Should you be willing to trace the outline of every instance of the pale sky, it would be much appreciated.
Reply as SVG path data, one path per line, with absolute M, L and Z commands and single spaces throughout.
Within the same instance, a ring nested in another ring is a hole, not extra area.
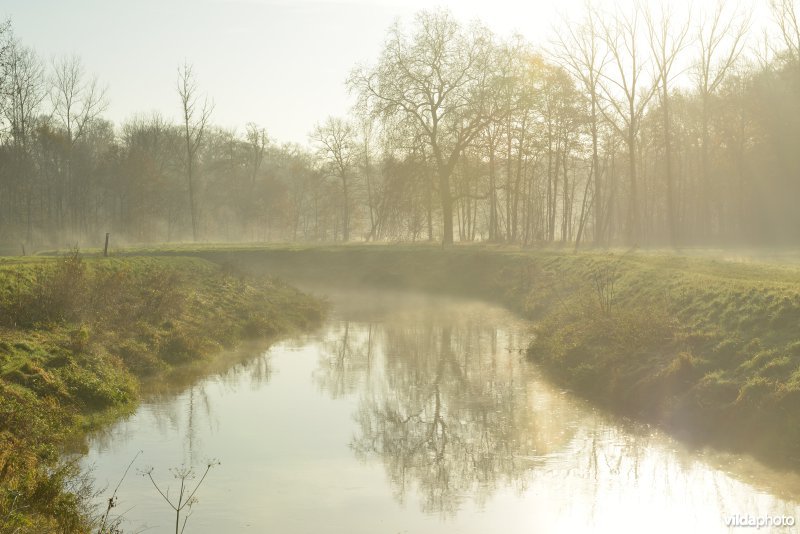
M 387 29 L 396 19 L 409 20 L 418 9 L 444 6 L 465 22 L 478 18 L 501 37 L 520 32 L 533 42 L 546 42 L 558 28 L 559 13 L 573 13 L 583 4 L 582 0 L 448 0 L 439 2 L 374 0 L 2 0 L 0 17 L 11 17 L 16 36 L 46 59 L 76 53 L 107 88 L 110 104 L 106 116 L 119 124 L 135 113 L 156 110 L 177 121 L 179 104 L 176 92 L 177 67 L 185 61 L 192 63 L 199 85 L 215 103 L 213 122 L 224 127 L 241 129 L 251 121 L 267 128 L 271 138 L 305 144 L 315 123 L 330 115 L 345 115 L 351 102 L 344 81 L 356 64 L 376 61 Z

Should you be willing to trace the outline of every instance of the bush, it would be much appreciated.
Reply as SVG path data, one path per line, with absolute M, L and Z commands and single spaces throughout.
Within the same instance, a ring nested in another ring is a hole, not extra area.
M 159 359 L 157 353 L 145 343 L 134 339 L 125 339 L 114 348 L 114 352 L 118 354 L 126 367 L 137 376 L 144 376 L 152 374 L 160 370 L 165 367 L 165 363 Z
M 27 281 L 22 279 L 21 273 L 16 273 L 14 287 L 10 296 L 3 303 L 3 319 L 7 326 L 31 327 L 38 323 L 46 323 L 63 322 L 79 318 L 82 314 L 87 294 L 85 266 L 78 252 L 74 252 L 60 259 L 56 263 L 38 267 L 33 270 L 31 280 Z
M 171 332 L 161 347 L 159 353 L 162 359 L 171 364 L 177 364 L 186 363 L 199 358 L 202 356 L 201 344 L 198 337 L 190 335 L 186 332 L 182 330 L 176 330 Z
M 118 406 L 122 406 L 133 400 L 133 388 L 129 379 L 120 373 L 105 366 L 101 368 L 88 369 L 84 366 L 72 365 L 62 371 L 62 376 L 69 392 L 72 397 L 82 403 L 81 408 L 103 409 Z

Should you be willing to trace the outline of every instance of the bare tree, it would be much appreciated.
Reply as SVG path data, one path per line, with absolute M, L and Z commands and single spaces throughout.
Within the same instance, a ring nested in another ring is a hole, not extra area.
M 10 19 L 0 22 L 0 109 L 2 109 L 4 97 L 6 96 L 8 79 L 10 75 L 9 72 L 9 64 L 15 43 L 13 36 L 12 28 Z
M 3 111 L 10 128 L 11 136 L 15 144 L 26 143 L 33 128 L 34 121 L 40 109 L 40 105 L 47 95 L 44 70 L 42 62 L 31 48 L 26 47 L 15 41 L 8 52 L 6 84 L 7 98 Z
M 592 151 L 591 172 L 587 184 L 588 191 L 589 183 L 593 184 L 594 228 L 594 238 L 596 242 L 605 242 L 606 219 L 608 214 L 603 202 L 604 194 L 600 165 L 599 146 L 599 132 L 601 117 L 601 77 L 608 60 L 608 50 L 604 47 L 595 9 L 587 1 L 585 19 L 581 24 L 576 26 L 565 20 L 561 26 L 562 31 L 556 32 L 556 56 L 571 72 L 577 78 L 589 100 L 589 124 Z M 579 244 L 583 233 L 583 224 L 581 224 L 576 239 L 576 248 Z
M 638 244 L 641 234 L 641 228 L 637 168 L 637 140 L 641 122 L 648 104 L 656 92 L 656 84 L 649 70 L 649 62 L 643 52 L 639 28 L 642 11 L 641 7 L 637 2 L 631 11 L 627 13 L 618 8 L 610 23 L 603 23 L 603 37 L 610 54 L 611 72 L 602 73 L 600 86 L 604 97 L 608 104 L 608 109 L 604 107 L 600 108 L 620 135 L 624 139 L 628 149 L 628 160 L 629 182 L 627 222 L 627 236 L 629 244 Z
M 209 102 L 207 97 L 203 97 L 201 102 L 194 74 L 192 65 L 186 63 L 178 69 L 178 78 L 177 91 L 181 102 L 182 122 L 186 151 L 185 167 L 189 196 L 189 203 L 193 240 L 198 241 L 198 224 L 195 176 L 195 165 L 198 152 L 202 146 L 207 125 L 213 110 L 213 103 Z
M 366 202 L 369 215 L 369 231 L 365 240 L 377 239 L 380 229 L 382 216 L 381 211 L 381 198 L 373 161 L 373 155 L 375 140 L 377 133 L 375 120 L 367 114 L 359 113 L 357 117 L 360 141 L 360 155 L 362 172 L 366 195 Z
M 342 199 L 342 231 L 343 241 L 348 242 L 350 237 L 351 201 L 351 173 L 357 159 L 357 150 L 355 138 L 355 131 L 351 123 L 339 118 L 329 117 L 324 123 L 317 125 L 311 136 L 312 140 L 318 145 L 320 155 L 328 165 L 333 175 L 337 177 L 341 183 Z
M 62 58 L 54 63 L 53 91 L 51 96 L 54 116 L 65 129 L 70 143 L 73 145 L 82 138 L 89 123 L 100 116 L 107 109 L 106 89 L 99 86 L 97 78 L 86 79 L 85 69 L 78 55 Z
M 250 173 L 251 185 L 254 185 L 259 171 L 263 163 L 266 149 L 269 140 L 265 129 L 260 127 L 254 123 L 248 123 L 246 127 L 246 137 L 251 153 L 251 164 Z
M 654 58 L 660 93 L 664 142 L 664 152 L 665 174 L 667 188 L 666 211 L 668 239 L 671 245 L 675 247 L 677 243 L 677 232 L 675 220 L 675 183 L 672 154 L 670 104 L 670 85 L 675 74 L 674 69 L 679 55 L 685 48 L 688 42 L 690 12 L 686 19 L 677 21 L 671 4 L 663 1 L 660 5 L 660 13 L 654 13 L 652 7 L 648 8 L 645 15 L 649 33 L 650 47 Z
M 53 77 L 51 97 L 53 109 L 53 116 L 64 131 L 67 139 L 66 191 L 72 232 L 76 230 L 82 214 L 77 201 L 78 191 L 73 170 L 73 157 L 76 144 L 83 139 L 91 123 L 100 117 L 107 107 L 106 89 L 100 86 L 96 77 L 87 78 L 83 64 L 78 56 L 73 55 L 56 60 L 53 65 Z
M 30 243 L 32 236 L 32 224 L 34 193 L 34 177 L 33 158 L 30 144 L 37 115 L 41 112 L 41 105 L 47 94 L 44 67 L 41 61 L 32 49 L 25 47 L 18 42 L 13 42 L 8 52 L 6 82 L 7 94 L 6 103 L 3 109 L 6 121 L 9 125 L 13 149 L 14 164 L 25 213 L 26 242 Z
M 540 111 L 544 101 L 542 87 L 546 85 L 551 73 L 546 67 L 540 55 L 534 53 L 522 39 L 518 37 L 513 39 L 501 49 L 491 51 L 495 65 L 491 82 L 489 96 L 484 104 L 489 123 L 487 130 L 495 123 L 499 126 L 499 137 L 496 142 L 505 144 L 505 185 L 501 187 L 505 194 L 505 213 L 506 241 L 517 241 L 520 217 L 519 211 L 523 178 L 523 161 L 529 139 L 534 136 L 531 126 L 537 121 L 535 117 Z M 497 185 L 494 178 L 490 177 L 490 196 Z
M 707 237 L 711 224 L 711 183 L 709 157 L 709 129 L 711 100 L 737 61 L 745 46 L 745 39 L 750 27 L 750 14 L 743 14 L 737 9 L 726 9 L 726 4 L 719 0 L 713 12 L 707 12 L 702 15 L 697 32 L 697 42 L 699 46 L 699 56 L 695 72 L 701 107 L 701 178 L 700 199 L 697 212 L 699 227 L 695 229 Z
M 800 6 L 796 0 L 770 0 L 770 5 L 774 18 L 784 42 L 790 60 L 800 62 Z
M 357 69 L 350 77 L 349 84 L 368 105 L 375 115 L 387 119 L 394 117 L 411 123 L 422 132 L 431 150 L 437 174 L 443 221 L 443 244 L 453 243 L 453 195 L 451 189 L 451 176 L 462 153 L 476 138 L 487 122 L 483 107 L 487 84 L 488 51 L 491 41 L 488 31 L 476 25 L 465 31 L 450 13 L 444 11 L 424 12 L 417 15 L 413 34 L 406 35 L 398 23 L 392 27 L 378 65 L 372 69 Z

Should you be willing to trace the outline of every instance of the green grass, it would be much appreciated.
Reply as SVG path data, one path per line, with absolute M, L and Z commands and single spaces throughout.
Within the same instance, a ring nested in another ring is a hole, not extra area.
M 617 273 L 614 301 L 609 310 L 601 309 L 591 284 L 578 284 L 604 266 L 586 264 L 577 259 L 566 261 L 579 264 L 568 271 L 567 279 L 575 281 L 575 288 L 567 293 L 565 302 L 542 317 L 528 353 L 574 390 L 620 410 L 653 420 L 688 438 L 707 440 L 730 448 L 752 451 L 770 460 L 790 463 L 797 468 L 800 449 L 799 421 L 800 329 L 800 277 L 794 268 L 713 262 L 709 260 L 659 259 L 636 257 L 610 260 L 606 265 Z
M 165 257 L 85 258 L 72 254 L 57 258 L 9 259 L 0 260 L 0 493 L 0 517 L 11 532 L 80 532 L 86 529 L 87 511 L 81 507 L 89 487 L 80 483 L 80 473 L 75 465 L 60 459 L 64 443 L 133 409 L 139 399 L 141 380 L 155 381 L 189 365 L 195 369 L 214 362 L 213 356 L 247 338 L 270 338 L 319 322 L 324 308 L 320 302 L 274 279 L 247 277 L 198 258 Z M 77 493 L 65 491 L 67 485 L 80 488 Z
M 616 411 L 659 424 L 682 437 L 753 453 L 767 460 L 800 467 L 800 265 L 718 260 L 698 253 L 691 256 L 648 252 L 592 252 L 576 253 L 554 250 L 530 251 L 506 247 L 410 245 L 274 246 L 187 246 L 149 251 L 161 254 L 190 254 L 241 269 L 339 285 L 365 285 L 474 296 L 503 304 L 535 322 L 535 335 L 528 352 L 556 381 Z

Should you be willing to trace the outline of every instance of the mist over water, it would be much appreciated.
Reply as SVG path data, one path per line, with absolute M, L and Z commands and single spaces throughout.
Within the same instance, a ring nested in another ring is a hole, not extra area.
M 319 331 L 290 339 L 183 390 L 151 396 L 134 415 L 92 438 L 85 465 L 93 465 L 98 482 L 115 486 L 124 466 L 142 449 L 134 468 L 153 467 L 156 480 L 176 490 L 168 469 L 182 464 L 202 466 L 209 457 L 221 460 L 202 485 L 187 530 L 200 533 L 252 531 L 301 532 L 570 532 L 593 531 L 707 532 L 726 531 L 724 519 L 731 514 L 799 516 L 800 476 L 770 470 L 749 459 L 705 450 L 690 450 L 652 428 L 609 416 L 551 384 L 522 356 L 529 336 L 525 325 L 507 311 L 479 302 L 386 292 L 350 294 L 332 293 L 333 314 Z M 174 522 L 174 517 L 146 478 L 130 473 L 120 489 L 120 506 L 130 527 L 147 525 L 157 532 Z

